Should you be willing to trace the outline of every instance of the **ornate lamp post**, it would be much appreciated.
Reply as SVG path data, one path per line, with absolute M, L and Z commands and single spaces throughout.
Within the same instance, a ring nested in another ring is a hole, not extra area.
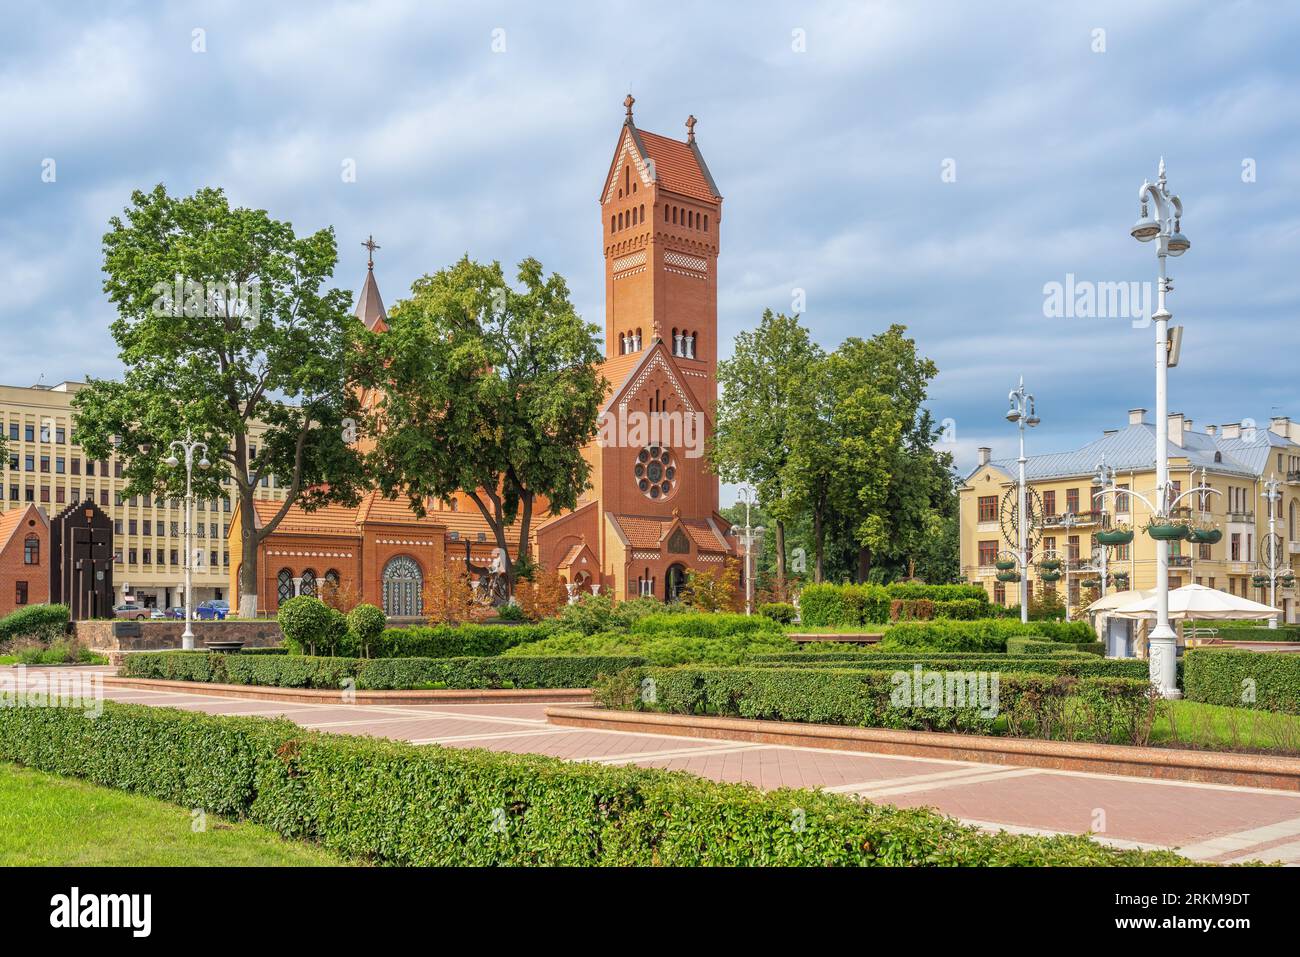
M 192 628 L 193 611 L 192 600 L 193 532 L 192 524 L 193 506 L 192 480 L 196 451 L 200 456 L 197 466 L 206 471 L 211 465 L 206 456 L 207 448 L 206 443 L 193 440 L 188 428 L 185 439 L 173 441 L 170 445 L 174 452 L 164 461 L 169 467 L 176 468 L 181 462 L 176 453 L 183 455 L 186 474 L 184 533 L 185 552 L 184 569 L 184 598 L 185 626 L 182 638 L 183 648 L 191 651 L 195 646 L 195 637 Z
M 1279 561 L 1280 541 L 1276 534 L 1276 507 L 1281 499 L 1281 483 L 1272 473 L 1269 479 L 1264 482 L 1264 490 L 1260 495 L 1267 501 L 1268 509 L 1269 533 L 1266 546 L 1261 549 L 1269 584 L 1269 606 L 1276 608 L 1276 590 L 1281 568 Z M 1269 629 L 1278 628 L 1278 620 L 1276 616 L 1269 619 Z
M 1157 310 L 1152 317 L 1156 331 L 1155 381 L 1156 399 L 1156 475 L 1157 517 L 1166 517 L 1169 508 L 1168 429 L 1168 325 L 1171 315 L 1166 306 L 1166 295 L 1172 288 L 1172 280 L 1166 275 L 1167 256 L 1180 256 L 1190 248 L 1190 242 L 1181 232 L 1182 203 L 1179 197 L 1168 190 L 1163 156 L 1159 163 L 1157 183 L 1144 181 L 1139 191 L 1140 217 L 1129 233 L 1141 243 L 1157 240 L 1158 276 Z M 1149 672 L 1151 680 L 1165 697 L 1181 697 L 1176 688 L 1176 636 L 1169 623 L 1168 604 L 1168 541 L 1156 539 L 1157 575 L 1157 622 L 1149 637 Z
M 1008 394 L 1010 406 L 1006 414 L 1007 420 L 1017 425 L 1019 437 L 1017 533 L 1018 537 L 1017 560 L 1022 571 L 1019 586 L 1021 622 L 1028 622 L 1028 598 L 1027 511 L 1025 467 L 1027 460 L 1025 454 L 1025 427 L 1037 427 L 1041 420 L 1036 414 L 1034 396 L 1026 392 L 1022 376 L 1018 387 Z
M 745 587 L 746 615 L 752 615 L 754 600 L 754 549 L 761 546 L 765 530 L 762 526 L 750 527 L 750 511 L 755 502 L 753 490 L 746 485 L 738 491 L 738 499 L 746 505 L 746 518 L 744 526 L 732 526 L 730 533 L 744 546 L 745 564 Z

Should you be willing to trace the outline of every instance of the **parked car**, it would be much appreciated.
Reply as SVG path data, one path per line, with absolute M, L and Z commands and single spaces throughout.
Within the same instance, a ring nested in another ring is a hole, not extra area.
M 121 619 L 141 621 L 149 617 L 150 610 L 140 605 L 132 604 L 128 603 L 114 607 L 114 616 Z
M 156 620 L 169 618 L 167 612 L 159 608 L 155 607 L 150 610 L 150 619 Z
M 224 620 L 228 612 L 228 605 L 224 602 L 208 600 L 201 603 L 196 607 L 194 617 L 198 620 Z
M 167 611 L 167 616 L 176 619 L 185 619 L 185 610 L 183 606 L 174 606 Z

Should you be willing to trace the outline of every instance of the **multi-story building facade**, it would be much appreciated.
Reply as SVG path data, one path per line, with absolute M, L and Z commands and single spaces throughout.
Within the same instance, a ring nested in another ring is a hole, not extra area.
M 115 602 L 130 600 L 148 607 L 168 608 L 182 603 L 185 549 L 183 501 L 153 495 L 126 496 L 122 463 L 113 457 L 106 461 L 92 460 L 73 442 L 74 420 L 73 397 L 85 383 L 64 382 L 51 386 L 20 387 L 0 385 L 0 432 L 5 438 L 0 511 L 12 511 L 34 503 L 49 517 L 88 497 L 113 519 L 115 556 Z M 228 576 L 231 560 L 226 537 L 234 506 L 234 485 L 229 496 L 211 500 L 196 500 L 194 515 L 194 548 L 201 555 L 193 576 L 195 601 L 228 597 Z M 283 499 L 283 492 L 271 478 L 259 490 L 260 498 Z M 256 443 L 262 428 L 254 426 L 251 440 Z
M 1223 537 L 1214 544 L 1171 543 L 1170 588 L 1194 582 L 1267 603 L 1269 590 L 1255 587 L 1251 575 L 1262 566 L 1270 533 L 1281 541 L 1279 565 L 1292 568 L 1300 557 L 1300 423 L 1276 416 L 1266 428 L 1246 421 L 1194 431 L 1192 420 L 1179 413 L 1169 415 L 1169 467 L 1174 496 L 1202 482 L 1220 494 L 1188 495 L 1179 504 L 1193 521 L 1220 529 Z M 1135 590 L 1155 587 L 1156 544 L 1143 530 L 1152 513 L 1140 497 L 1121 494 L 1129 489 L 1155 501 L 1155 425 L 1147 421 L 1145 409 L 1134 409 L 1124 428 L 1106 430 L 1100 439 L 1074 451 L 1029 456 L 1025 475 L 1031 494 L 1031 513 L 1042 515 L 1027 579 L 1033 596 L 1045 589 L 1067 588 L 1071 607 L 1086 603 L 1080 582 L 1099 578 L 1101 551 L 1095 533 L 1125 523 L 1136 531 L 1131 544 L 1108 546 L 1105 555 L 1108 576 Z M 996 603 L 1017 604 L 1019 584 L 998 582 L 994 564 L 1000 552 L 1015 552 L 1015 520 L 1009 505 L 1016 500 L 1017 460 L 991 460 L 989 448 L 979 449 L 979 462 L 960 487 L 961 566 L 964 579 L 984 585 Z M 1041 581 L 1037 560 L 1051 550 L 1064 561 L 1068 573 L 1058 582 Z M 1299 612 L 1296 587 L 1277 587 L 1276 602 L 1286 622 L 1295 622 Z M 1095 500 L 1097 468 L 1114 469 L 1120 493 Z M 1272 477 L 1281 484 L 1273 508 L 1272 533 L 1265 484 Z

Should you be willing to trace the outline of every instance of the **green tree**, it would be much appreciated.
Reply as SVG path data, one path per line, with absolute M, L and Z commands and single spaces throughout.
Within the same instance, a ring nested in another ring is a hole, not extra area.
M 361 406 L 347 379 L 362 324 L 351 315 L 349 291 L 322 288 L 337 264 L 336 242 L 331 228 L 298 238 L 289 223 L 272 219 L 265 210 L 231 208 L 222 190 L 205 188 L 188 197 L 171 197 L 160 184 L 152 192 L 135 191 L 123 217 L 113 217 L 103 240 L 105 291 L 119 312 L 111 328 L 125 371 L 123 381 L 96 380 L 74 397 L 77 442 L 95 459 L 114 455 L 124 463 L 128 494 L 183 495 L 185 475 L 165 464 L 172 441 L 191 433 L 206 442 L 213 469 L 195 472 L 195 494 L 201 498 L 225 498 L 233 481 L 242 525 L 239 614 L 252 618 L 258 606 L 257 548 L 295 503 L 310 511 L 332 501 L 356 502 L 363 479 L 361 456 L 349 442 Z M 259 525 L 253 509 L 254 490 L 273 478 L 285 494 L 272 518 Z M 265 426 L 255 458 L 249 439 L 254 422 Z
M 599 372 L 598 328 L 583 321 L 573 309 L 565 281 L 557 275 L 544 276 L 540 262 L 526 258 L 518 267 L 519 290 L 507 286 L 500 263 L 480 264 L 465 257 L 453 266 L 416 281 L 410 298 L 392 308 L 389 331 L 375 338 L 368 381 L 378 389 L 373 424 L 377 440 L 369 459 L 380 488 L 388 495 L 407 494 L 413 509 L 422 515 L 427 501 L 462 492 L 472 500 L 489 526 L 506 563 L 508 581 L 512 589 L 517 568 L 526 564 L 529 532 L 539 507 L 554 515 L 575 507 L 591 472 L 581 449 L 597 435 L 598 415 L 607 384 Z M 512 555 L 505 533 L 517 525 L 520 543 Z
M 786 530 L 795 513 L 795 499 L 790 495 L 788 471 L 794 429 L 810 403 L 813 369 L 824 357 L 797 316 L 789 317 L 766 310 L 757 329 L 738 334 L 732 358 L 718 363 L 718 380 L 722 391 L 716 407 L 715 430 L 710 451 L 710 463 L 724 481 L 751 483 L 773 525 L 777 588 L 783 595 L 787 576 Z

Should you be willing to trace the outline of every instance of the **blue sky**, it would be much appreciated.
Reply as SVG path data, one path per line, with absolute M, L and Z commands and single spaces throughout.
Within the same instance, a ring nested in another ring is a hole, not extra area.
M 935 416 L 952 420 L 958 465 L 970 467 L 981 444 L 1009 454 L 1015 434 L 1002 418 L 1007 391 L 1022 372 L 1044 419 L 1032 442 L 1038 451 L 1070 449 L 1123 422 L 1130 406 L 1153 406 L 1152 331 L 1123 318 L 1045 317 L 1045 283 L 1146 281 L 1155 275 L 1154 250 L 1129 238 L 1138 187 L 1165 155 L 1172 188 L 1182 196 L 1191 252 L 1172 263 L 1174 320 L 1187 328 L 1181 366 L 1171 374 L 1171 407 L 1201 424 L 1300 413 L 1295 367 L 1300 293 L 1300 97 L 1297 92 L 1300 9 L 1272 3 L 483 3 L 171 3 L 5 4 L 0 73 L 0 382 L 22 385 L 118 373 L 108 325 L 113 313 L 100 288 L 100 236 L 134 189 L 162 182 L 174 193 L 220 184 L 237 204 L 265 207 L 303 232 L 334 225 L 341 247 L 337 285 L 356 290 L 363 276 L 367 233 L 381 243 L 375 270 L 387 302 L 400 298 L 415 278 L 468 254 L 510 263 L 532 254 L 567 278 L 580 313 L 604 322 L 598 198 L 631 86 L 639 127 L 682 138 L 687 114 L 698 116 L 697 138 L 724 196 L 718 313 L 724 347 L 768 307 L 789 312 L 797 289 L 806 295 L 806 321 L 825 347 L 903 321 L 941 370 L 931 394 Z M 356 160 L 356 182 L 339 175 L 346 159 Z M 45 160 L 55 160 L 55 182 L 42 182 Z

